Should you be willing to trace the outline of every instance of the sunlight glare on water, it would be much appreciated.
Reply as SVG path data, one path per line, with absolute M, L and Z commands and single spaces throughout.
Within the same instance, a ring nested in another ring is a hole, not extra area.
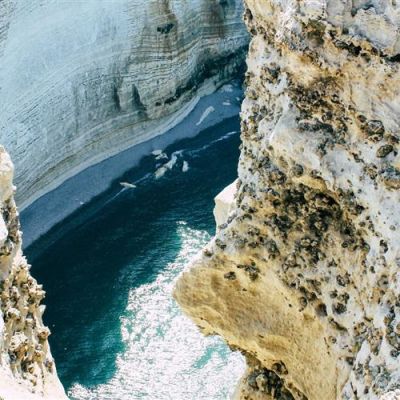
M 212 212 L 214 196 L 238 177 L 236 171 L 239 152 L 239 118 L 235 117 L 205 131 L 201 135 L 177 142 L 164 150 L 168 158 L 160 161 L 152 154 L 114 183 L 110 190 L 81 209 L 30 248 L 27 253 L 34 266 L 33 273 L 47 290 L 45 322 L 52 330 L 50 342 L 60 378 L 72 400 L 228 400 L 244 371 L 244 360 L 240 353 L 232 353 L 222 339 L 217 337 L 204 337 L 197 328 L 182 312 L 172 297 L 174 283 L 180 273 L 211 238 L 215 231 L 215 223 Z M 171 166 L 156 177 L 155 173 L 168 159 Z M 135 184 L 133 189 L 121 188 L 120 181 Z
M 113 399 L 128 400 L 136 399 L 183 400 L 187 399 L 200 400 L 229 399 L 239 378 L 244 370 L 244 362 L 240 354 L 230 352 L 218 337 L 202 337 L 196 326 L 182 314 L 171 295 L 176 278 L 190 260 L 210 239 L 210 235 L 204 231 L 191 229 L 183 222 L 177 222 L 177 233 L 183 243 L 174 263 L 169 264 L 152 283 L 130 290 L 126 312 L 121 318 L 122 336 L 126 349 L 117 359 L 117 370 L 115 375 L 108 383 L 100 385 L 91 390 L 78 384 L 72 387 L 69 393 L 70 397 L 77 400 L 100 399 Z

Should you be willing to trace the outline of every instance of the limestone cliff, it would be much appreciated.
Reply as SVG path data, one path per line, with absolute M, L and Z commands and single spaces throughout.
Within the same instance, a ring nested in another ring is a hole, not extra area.
M 215 87 L 232 78 L 243 67 L 249 37 L 241 18 L 243 8 L 240 0 L 125 0 L 31 1 L 1 0 L 0 5 L 0 95 L 2 102 L 0 110 L 0 142 L 9 152 L 16 166 L 17 202 L 22 209 L 42 195 L 85 168 L 127 148 L 164 132 L 187 114 L 201 95 L 211 92 Z
M 44 306 L 40 304 L 45 295 L 42 288 L 30 274 L 28 264 L 21 251 L 21 234 L 19 230 L 19 218 L 13 197 L 15 188 L 12 183 L 13 175 L 13 166 L 9 157 L 4 148 L 0 146 L 0 398 L 5 400 L 66 399 L 65 393 L 58 379 L 53 359 L 51 355 L 47 338 L 50 333 L 49 329 L 43 325 L 42 318 Z
M 219 227 L 217 235 L 178 282 L 175 295 L 185 312 L 208 334 L 222 335 L 232 348 L 242 351 L 247 360 L 248 370 L 239 387 L 237 396 L 241 399 L 304 399 L 312 400 L 400 398 L 400 218 L 399 214 L 400 164 L 399 145 L 400 133 L 400 5 L 395 1 L 382 0 L 360 1 L 318 0 L 308 1 L 246 0 L 245 19 L 252 38 L 248 59 L 247 90 L 242 110 L 242 144 L 235 200 L 228 217 Z M 224 210 L 215 213 L 221 217 L 230 206 L 224 201 Z

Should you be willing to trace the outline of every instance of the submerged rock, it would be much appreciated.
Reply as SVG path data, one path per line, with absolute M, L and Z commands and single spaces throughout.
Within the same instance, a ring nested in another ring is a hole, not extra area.
M 183 309 L 206 334 L 218 334 L 247 357 L 248 370 L 237 392 L 237 399 L 354 400 L 398 399 L 400 385 L 400 315 L 399 246 L 400 242 L 398 140 L 400 109 L 398 47 L 400 22 L 393 16 L 399 13 L 400 5 L 391 1 L 374 1 L 366 5 L 337 1 L 304 1 L 246 0 L 245 20 L 252 37 L 248 58 L 246 98 L 242 106 L 241 152 L 235 196 L 216 213 L 219 228 L 216 237 L 178 281 L 174 295 Z

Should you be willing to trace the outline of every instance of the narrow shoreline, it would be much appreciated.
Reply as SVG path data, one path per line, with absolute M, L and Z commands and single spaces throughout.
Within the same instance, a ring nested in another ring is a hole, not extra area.
M 144 142 L 137 144 L 92 166 L 87 168 L 68 179 L 55 189 L 45 194 L 23 210 L 20 216 L 22 228 L 24 248 L 28 247 L 58 223 L 66 218 L 79 208 L 109 188 L 112 182 L 129 170 L 137 165 L 144 156 L 149 155 L 152 151 L 165 148 L 178 140 L 196 136 L 202 131 L 227 119 L 239 114 L 243 92 L 239 83 L 235 81 L 223 86 L 215 92 L 200 98 L 197 103 L 186 117 L 164 133 Z

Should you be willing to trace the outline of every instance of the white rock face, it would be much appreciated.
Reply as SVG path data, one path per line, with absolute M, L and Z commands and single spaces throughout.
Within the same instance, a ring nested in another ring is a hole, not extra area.
M 22 208 L 79 171 L 120 151 L 163 132 L 170 127 L 192 107 L 200 95 L 211 92 L 215 87 L 232 78 L 242 66 L 248 40 L 248 36 L 241 19 L 242 5 L 240 0 L 148 0 L 123 0 L 33 1 L 2 0 L 0 4 L 0 94 L 2 101 L 0 112 L 0 141 L 10 153 L 16 166 L 17 201 Z
M 400 195 L 399 143 L 400 139 L 400 57 L 399 52 L 400 6 L 397 2 L 382 0 L 344 2 L 337 0 L 304 1 L 246 0 L 246 22 L 253 37 L 248 58 L 247 91 L 242 110 L 242 145 L 235 207 L 213 241 L 178 282 L 175 295 L 186 313 L 207 333 L 220 334 L 235 349 L 241 350 L 247 357 L 248 371 L 238 390 L 238 399 L 334 400 L 339 399 L 399 399 L 400 379 Z
M 0 398 L 6 400 L 67 399 L 61 384 L 58 378 L 47 340 L 50 332 L 43 324 L 42 315 L 45 307 L 39 304 L 46 294 L 29 273 L 29 266 L 21 251 L 21 235 L 19 231 L 19 221 L 18 214 L 13 197 L 14 187 L 12 183 L 13 173 L 13 166 L 4 148 L 0 146 L 0 296 Z
M 216 221 L 217 229 L 219 229 L 219 226 L 227 222 L 230 213 L 234 207 L 234 198 L 236 191 L 236 187 L 237 183 L 235 181 L 227 187 L 215 197 L 214 202 L 215 200 L 215 206 L 213 211 L 215 220 Z

